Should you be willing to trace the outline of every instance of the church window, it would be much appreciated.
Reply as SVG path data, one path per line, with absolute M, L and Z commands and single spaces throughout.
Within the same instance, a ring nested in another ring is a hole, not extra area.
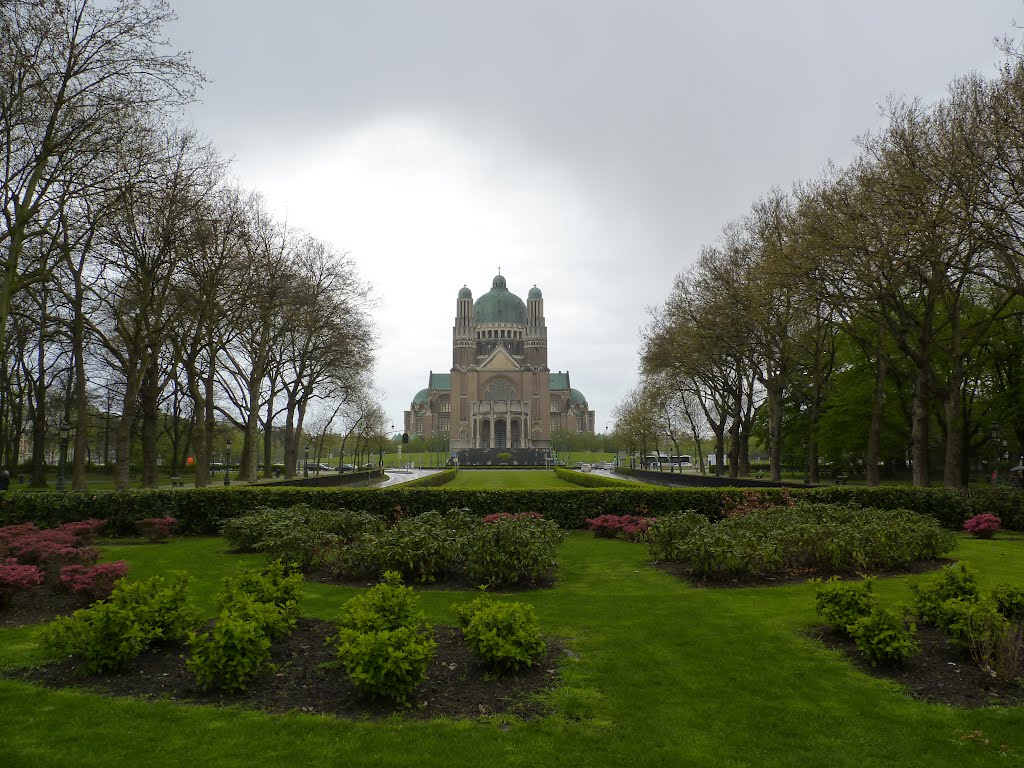
M 450 406 L 450 401 L 448 397 L 444 397 L 439 399 L 437 403 L 437 410 L 442 413 L 449 413 L 451 409 Z
M 585 421 L 584 417 L 577 417 L 577 432 L 581 433 L 585 431 Z
M 561 419 L 560 414 L 552 413 L 550 416 L 550 420 L 551 432 L 557 432 L 561 430 Z
M 421 415 L 416 418 L 416 433 L 422 435 L 423 433 L 423 419 Z
M 485 400 L 490 401 L 512 400 L 515 399 L 515 390 L 510 382 L 503 380 L 496 380 L 488 388 L 485 394 Z
M 550 412 L 553 414 L 560 413 L 560 398 L 555 397 L 550 400 Z
M 438 428 L 439 434 L 447 435 L 450 431 L 450 414 L 446 412 L 439 414 Z

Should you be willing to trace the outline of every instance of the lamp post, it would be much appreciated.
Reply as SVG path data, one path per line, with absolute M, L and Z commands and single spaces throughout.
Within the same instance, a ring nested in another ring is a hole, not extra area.
M 231 451 L 232 443 L 230 438 L 225 440 L 226 452 L 225 470 L 223 482 L 224 486 L 230 486 L 230 479 L 229 475 L 230 469 Z
M 55 488 L 59 491 L 65 490 L 65 470 L 68 442 L 68 438 L 70 427 L 67 423 L 62 420 L 59 426 L 59 440 L 58 475 Z

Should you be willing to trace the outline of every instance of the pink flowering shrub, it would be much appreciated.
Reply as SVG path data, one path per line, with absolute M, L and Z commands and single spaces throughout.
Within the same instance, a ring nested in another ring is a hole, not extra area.
M 17 541 L 26 536 L 35 534 L 39 532 L 38 527 L 32 523 L 26 523 L 22 524 L 10 525 L 0 527 L 0 555 L 9 552 L 12 544 Z
M 29 531 L 10 542 L 6 548 L 8 555 L 27 565 L 36 565 L 48 572 L 56 573 L 65 565 L 94 563 L 98 557 L 98 551 L 92 548 L 81 546 L 72 533 L 55 529 Z
M 20 564 L 13 558 L 7 558 L 0 562 L 0 608 L 6 605 L 17 591 L 35 586 L 43 582 L 43 575 L 39 568 L 33 565 Z
M 149 542 L 153 543 L 162 541 L 170 537 L 177 522 L 176 518 L 170 517 L 164 517 L 162 518 L 150 518 L 136 521 L 136 528 Z
M 631 515 L 614 515 L 606 514 L 585 521 L 596 537 L 601 538 L 615 538 L 620 534 L 631 541 L 643 541 L 650 525 L 656 519 Z
M 991 538 L 995 533 L 1001 529 L 1001 519 L 996 515 L 989 513 L 984 513 L 975 516 L 965 521 L 963 527 L 966 532 L 970 533 L 979 538 Z
M 515 514 L 507 513 L 499 513 L 488 515 L 481 519 L 484 524 L 490 524 L 504 519 L 519 520 L 531 519 L 538 520 L 544 520 L 543 515 L 536 512 L 524 512 Z
M 94 541 L 100 530 L 106 525 L 106 521 L 93 518 L 90 519 L 66 523 L 59 526 L 58 530 L 67 532 L 71 534 L 81 543 L 90 543 Z
M 71 593 L 87 595 L 95 600 L 105 599 L 110 596 L 118 580 L 124 577 L 127 573 L 127 565 L 124 560 L 112 562 L 102 563 L 90 566 L 76 565 L 65 566 L 60 573 L 60 581 Z

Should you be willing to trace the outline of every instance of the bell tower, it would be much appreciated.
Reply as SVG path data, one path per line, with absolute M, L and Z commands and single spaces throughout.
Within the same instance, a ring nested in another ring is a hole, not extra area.
M 541 290 L 535 286 L 528 292 L 526 337 L 525 346 L 525 365 L 542 370 L 547 370 L 548 365 L 547 356 L 547 334 L 543 311 L 543 299 Z
M 474 322 L 474 313 L 472 293 L 468 287 L 464 286 L 458 293 L 455 323 L 453 330 L 453 369 L 462 368 L 467 368 L 475 362 L 476 344 Z

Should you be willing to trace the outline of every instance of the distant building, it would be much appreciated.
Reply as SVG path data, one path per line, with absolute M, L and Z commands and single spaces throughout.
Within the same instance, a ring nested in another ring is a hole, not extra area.
M 583 394 L 570 386 L 569 372 L 550 372 L 547 357 L 547 336 L 541 291 L 536 286 L 529 290 L 527 302 L 507 290 L 505 276 L 495 276 L 491 289 L 474 302 L 468 286 L 458 292 L 453 340 L 452 366 L 449 373 L 429 373 L 428 386 L 417 393 L 405 415 L 405 432 L 425 438 L 449 436 L 451 451 L 475 448 L 551 448 L 552 433 L 593 433 L 596 419 Z

